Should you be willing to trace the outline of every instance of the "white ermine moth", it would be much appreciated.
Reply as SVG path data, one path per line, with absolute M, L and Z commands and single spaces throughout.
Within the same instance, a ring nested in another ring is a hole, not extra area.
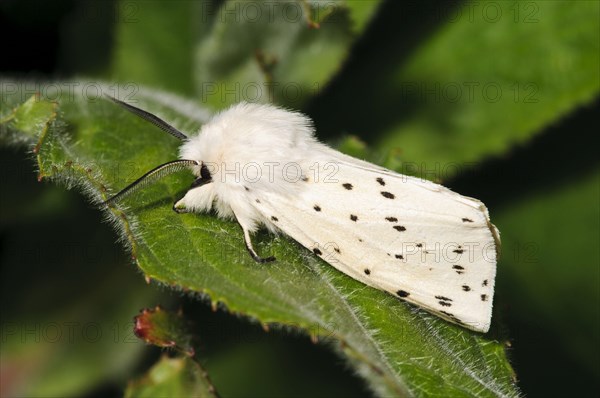
M 397 173 L 341 153 L 316 140 L 311 120 L 303 114 L 268 105 L 240 103 L 213 116 L 195 136 L 189 137 L 154 115 L 111 97 L 115 102 L 181 140 L 180 159 L 158 166 L 105 202 L 110 204 L 150 182 L 172 172 L 188 169 L 197 177 L 184 197 L 173 205 L 176 212 L 202 212 L 215 209 L 219 217 L 236 219 L 242 229 L 246 246 L 253 259 L 259 262 L 273 261 L 273 257 L 261 258 L 253 248 L 250 235 L 263 225 L 272 232 L 283 232 L 343 273 L 365 284 L 387 292 L 449 321 L 478 332 L 488 332 L 491 320 L 499 233 L 490 221 L 486 207 L 480 201 L 460 195 L 438 184 Z

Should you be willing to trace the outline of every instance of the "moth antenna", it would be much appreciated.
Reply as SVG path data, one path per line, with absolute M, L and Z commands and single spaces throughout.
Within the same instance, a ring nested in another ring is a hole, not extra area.
M 162 130 L 183 141 L 187 140 L 188 138 L 185 134 L 155 115 L 117 99 L 108 95 L 104 95 L 109 99 L 141 118 L 151 123 Z
M 160 165 L 149 171 L 132 183 L 104 202 L 104 205 L 108 206 L 119 200 L 152 183 L 170 174 L 183 170 L 192 166 L 199 166 L 200 162 L 193 160 L 174 160 Z

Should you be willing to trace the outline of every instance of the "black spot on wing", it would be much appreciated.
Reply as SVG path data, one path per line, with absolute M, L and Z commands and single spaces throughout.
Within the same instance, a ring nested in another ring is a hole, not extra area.
M 335 247 L 334 250 L 336 253 L 341 254 L 341 252 L 339 248 L 337 247 Z
M 471 223 L 474 221 L 468 218 L 462 218 L 462 221 L 465 222 Z
M 318 248 L 314 248 L 313 251 L 313 253 L 320 256 L 321 255 L 322 255 L 321 249 L 320 251 Z
M 453 265 L 452 268 L 456 270 L 456 273 L 460 275 L 464 273 L 464 267 L 463 267 L 459 265 Z
M 399 254 L 396 254 L 395 257 L 397 259 L 403 260 L 401 259 L 403 259 L 403 255 Z
M 393 228 L 400 232 L 406 231 L 406 228 L 403 226 L 394 226 Z
M 300 179 L 304 182 L 308 182 L 309 180 L 310 179 L 306 176 L 304 176 Z
M 385 191 L 381 191 L 381 195 L 385 197 L 386 198 L 390 199 L 394 199 L 395 197 L 395 195 L 389 192 Z
M 404 298 L 409 296 L 411 294 L 403 290 L 398 290 L 396 293 L 399 297 Z
M 462 249 L 456 249 L 452 251 L 455 253 L 460 254 L 464 253 L 464 250 Z
M 364 273 L 367 275 L 370 275 L 371 271 L 368 269 L 364 269 Z
M 482 286 L 488 286 L 488 280 L 487 279 L 483 281 Z
M 479 297 L 481 297 L 481 301 L 485 302 L 486 300 L 487 302 L 488 296 L 485 294 L 483 294 Z
M 396 222 L 399 220 L 395 217 L 386 217 L 385 219 L 390 222 Z
M 444 296 L 438 295 L 434 297 L 436 298 L 436 299 L 444 301 L 453 301 L 453 300 Z
M 352 190 L 353 189 L 353 185 L 349 183 L 346 183 L 342 184 L 343 187 L 348 190 Z
M 463 285 L 462 288 L 463 291 L 467 292 L 471 290 L 471 288 L 467 285 Z
M 422 243 L 418 243 L 416 246 L 416 247 L 420 248 L 424 245 Z
M 350 217 L 351 220 L 355 222 L 359 219 L 358 218 L 356 215 L 351 214 Z
M 448 302 L 442 301 L 437 302 L 442 306 L 447 307 L 453 306 L 452 305 L 452 304 Z
M 259 204 L 262 202 L 258 199 L 255 199 L 255 202 Z
M 318 212 L 322 211 L 321 210 L 321 207 L 317 205 L 314 205 L 313 209 Z
M 271 216 L 271 220 L 277 222 L 278 220 L 278 218 L 274 216 Z
M 246 191 L 251 191 L 249 190 L 251 189 L 246 186 L 244 186 L 244 187 Z
M 382 179 L 384 178 L 379 177 L 375 180 L 382 186 L 385 186 L 386 184 L 384 180 Z

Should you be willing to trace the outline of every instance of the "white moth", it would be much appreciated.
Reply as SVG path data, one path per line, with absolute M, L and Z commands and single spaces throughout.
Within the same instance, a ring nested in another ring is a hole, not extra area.
M 253 248 L 250 235 L 260 226 L 287 234 L 340 271 L 364 284 L 383 290 L 449 321 L 478 332 L 487 332 L 490 326 L 499 234 L 490 222 L 487 209 L 480 201 L 457 194 L 438 184 L 397 173 L 343 154 L 315 140 L 311 119 L 302 114 L 267 105 L 240 103 L 216 115 L 193 137 L 188 137 L 156 116 L 115 99 L 112 100 L 183 141 L 180 151 L 180 159 L 164 164 L 149 172 L 108 200 L 109 204 L 157 178 L 182 169 L 190 169 L 197 178 L 183 198 L 175 203 L 173 209 L 178 212 L 204 212 L 215 208 L 220 217 L 236 219 L 242 229 L 246 246 L 252 258 L 259 262 L 273 261 L 273 257 L 261 258 Z

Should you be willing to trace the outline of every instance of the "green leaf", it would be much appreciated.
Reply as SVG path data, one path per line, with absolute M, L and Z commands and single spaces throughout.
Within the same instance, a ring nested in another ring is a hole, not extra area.
M 505 356 L 503 339 L 491 333 L 485 336 L 448 323 L 399 301 L 389 294 L 369 288 L 334 269 L 288 238 L 260 234 L 256 240 L 258 252 L 276 255 L 278 262 L 258 265 L 247 254 L 239 227 L 233 222 L 220 220 L 210 214 L 176 214 L 171 208 L 173 202 L 183 194 L 193 179 L 189 174 L 168 178 L 124 201 L 122 208 L 112 210 L 110 216 L 122 237 L 130 245 L 134 258 L 146 276 L 179 289 L 202 293 L 216 305 L 221 302 L 229 311 L 246 315 L 266 325 L 273 323 L 303 330 L 317 340 L 325 340 L 346 357 L 355 369 L 379 395 L 480 396 L 518 396 L 513 372 Z M 114 192 L 148 169 L 177 157 L 177 141 L 108 101 L 86 102 L 82 97 L 70 102 L 60 104 L 61 123 L 54 125 L 40 142 L 40 175 L 61 181 L 67 179 L 85 188 L 86 194 L 96 201 L 106 197 L 108 191 Z M 144 98 L 137 105 L 157 113 L 168 121 L 183 108 L 170 105 L 146 89 Z M 123 162 L 133 162 L 135 172 L 115 172 Z M 202 115 L 203 109 L 199 109 L 189 114 Z
M 196 94 L 202 103 L 218 109 L 242 100 L 271 102 L 299 107 L 309 98 L 321 91 L 342 65 L 354 40 L 361 34 L 379 6 L 380 0 L 362 1 L 248 1 L 230 0 L 225 2 L 195 1 L 145 2 L 128 0 L 119 2 L 115 11 L 119 17 L 117 25 L 112 77 L 121 82 L 134 81 L 188 95 Z
M 356 136 L 348 136 L 341 140 L 336 146 L 338 150 L 344 153 L 349 155 L 360 159 L 364 159 L 370 156 L 367 145 Z
M 129 397 L 218 397 L 205 370 L 193 359 L 195 352 L 192 343 L 193 338 L 188 321 L 181 314 L 163 310 L 159 306 L 152 309 L 144 309 L 135 319 L 134 333 L 147 343 L 166 348 L 172 348 L 184 355 L 184 357 L 175 358 L 161 357 L 160 361 L 152 367 L 144 377 L 129 383 L 124 396 Z
M 173 0 L 168 2 L 156 1 L 124 0 L 115 3 L 114 13 L 116 18 L 115 45 L 113 51 L 111 74 L 113 79 L 124 83 L 133 81 L 137 83 L 159 87 L 182 94 L 189 95 L 194 94 L 194 68 L 193 55 L 199 27 L 205 20 L 201 10 L 208 5 L 208 1 Z
M 223 3 L 217 12 L 209 34 L 199 43 L 197 57 L 196 81 L 201 82 L 199 89 L 202 100 L 214 107 L 221 108 L 245 99 L 255 102 L 273 102 L 298 107 L 321 88 L 337 70 L 347 55 L 348 48 L 353 38 L 349 13 L 340 3 L 329 3 L 327 9 L 322 2 L 256 2 L 246 3 L 233 0 Z M 312 68 L 306 68 L 307 63 L 311 64 Z
M 350 10 L 350 12 L 352 19 L 352 29 L 355 34 L 361 33 L 366 27 L 370 20 L 372 19 L 379 8 L 381 1 L 363 0 L 347 0 L 342 3 Z
M 0 125 L 4 126 L 9 122 L 14 126 L 14 130 L 18 130 L 26 135 L 26 138 L 18 135 L 13 135 L 2 127 L 0 138 L 0 143 L 4 144 L 19 143 L 21 144 L 36 137 L 42 131 L 43 135 L 47 130 L 49 125 L 56 117 L 56 112 L 57 104 L 49 101 L 40 101 L 38 95 L 32 95 L 27 101 L 16 108 L 11 110 L 12 106 L 17 106 L 17 104 L 5 103 L 2 108 L 2 114 L 0 117 Z M 33 148 L 36 153 L 39 148 Z
M 152 309 L 145 309 L 133 319 L 135 323 L 134 330 L 134 334 L 147 343 L 166 348 L 173 348 L 183 354 L 190 356 L 194 356 L 195 352 L 192 342 L 192 336 L 187 322 L 180 313 L 176 314 L 169 311 L 166 311 L 159 307 Z
M 163 356 L 158 363 L 153 366 L 145 376 L 129 384 L 125 393 L 125 398 L 142 397 L 155 398 L 162 397 L 197 397 L 206 398 L 218 396 L 215 391 L 208 378 L 205 371 L 194 361 L 189 358 L 170 358 Z

